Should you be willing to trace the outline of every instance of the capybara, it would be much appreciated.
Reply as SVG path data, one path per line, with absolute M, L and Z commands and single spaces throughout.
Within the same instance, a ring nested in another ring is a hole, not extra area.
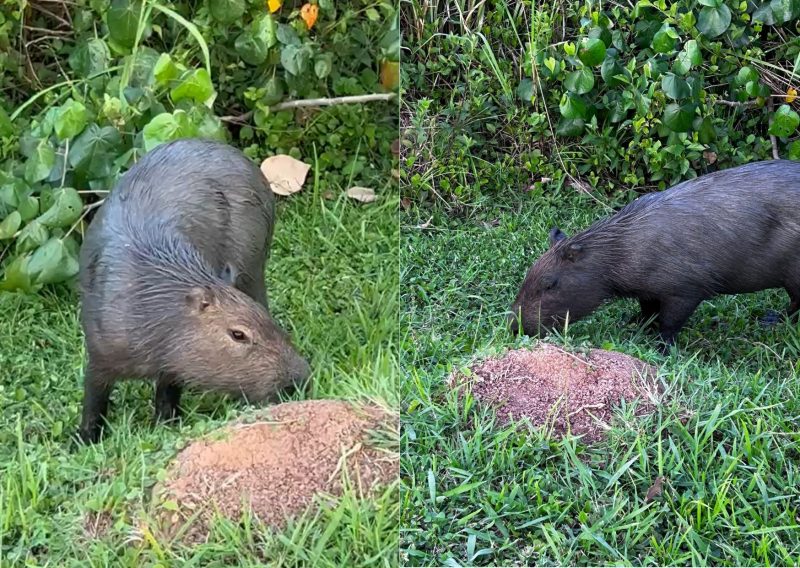
M 97 212 L 86 233 L 80 256 L 81 323 L 84 331 L 88 358 L 85 369 L 83 415 L 78 436 L 89 443 L 99 439 L 112 387 L 119 378 L 155 379 L 155 413 L 157 420 L 177 417 L 181 390 L 185 385 L 243 396 L 250 401 L 260 401 L 308 377 L 310 368 L 269 314 L 263 274 L 274 225 L 274 196 L 259 168 L 235 148 L 219 142 L 185 138 L 161 145 L 148 153 L 124 175 Z
M 757 162 L 716 172 L 683 182 L 665 191 L 643 195 L 613 215 L 569 238 L 556 227 L 550 231 L 550 247 L 529 270 L 510 311 L 511 329 L 535 336 L 541 328 L 551 328 L 586 317 L 607 300 L 617 297 L 630 297 L 639 299 L 642 319 L 649 319 L 657 314 L 663 350 L 675 342 L 676 336 L 700 302 L 720 294 L 744 293 L 782 287 L 787 290 L 790 300 L 788 312 L 793 315 L 800 307 L 800 163 L 784 160 Z

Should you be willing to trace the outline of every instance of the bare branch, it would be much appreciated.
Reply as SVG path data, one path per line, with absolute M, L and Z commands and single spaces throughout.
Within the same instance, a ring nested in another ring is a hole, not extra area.
M 283 102 L 270 107 L 270 111 L 278 111 L 296 108 L 307 107 L 315 107 L 330 106 L 342 104 L 356 104 L 380 101 L 388 101 L 397 96 L 395 93 L 384 93 L 380 94 L 372 94 L 331 98 L 303 99 Z M 253 111 L 237 115 L 219 117 L 221 121 L 240 124 L 244 124 L 253 116 Z

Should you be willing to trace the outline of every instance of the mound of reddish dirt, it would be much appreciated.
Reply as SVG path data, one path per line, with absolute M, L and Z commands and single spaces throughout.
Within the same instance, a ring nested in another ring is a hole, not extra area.
M 494 407 L 501 424 L 528 418 L 532 425 L 550 428 L 555 435 L 561 436 L 569 432 L 591 442 L 602 438 L 612 417 L 614 407 L 624 400 L 629 403 L 638 398 L 637 415 L 641 416 L 655 410 L 649 394 L 658 392 L 655 369 L 641 360 L 620 353 L 593 349 L 586 354 L 569 352 L 552 344 L 541 344 L 536 348 L 510 351 L 501 358 L 485 360 L 470 367 L 473 376 L 469 379 L 459 374 L 453 377 L 458 381 L 471 380 L 473 394 L 479 402 Z
M 274 528 L 282 528 L 288 519 L 302 514 L 313 502 L 316 494 L 342 495 L 342 469 L 346 466 L 351 485 L 364 497 L 395 480 L 399 474 L 399 457 L 396 448 L 387 448 L 376 440 L 387 438 L 385 432 L 398 430 L 396 418 L 376 407 L 356 406 L 346 402 L 321 400 L 286 403 L 265 409 L 252 422 L 235 424 L 208 438 L 194 442 L 180 452 L 169 469 L 168 480 L 154 490 L 154 502 L 161 531 L 172 537 L 189 522 L 182 536 L 183 541 L 196 542 L 204 540 L 208 532 L 210 521 L 216 513 L 237 521 L 248 508 L 265 524 Z M 174 502 L 169 509 L 158 506 L 166 501 Z

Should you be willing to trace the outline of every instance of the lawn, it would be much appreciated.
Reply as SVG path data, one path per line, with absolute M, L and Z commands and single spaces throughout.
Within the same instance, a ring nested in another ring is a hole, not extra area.
M 756 321 L 770 309 L 782 310 L 787 300 L 783 291 L 723 297 L 702 304 L 679 337 L 677 354 L 659 355 L 656 339 L 628 322 L 637 305 L 621 300 L 570 326 L 565 335 L 549 339 L 567 347 L 593 346 L 624 352 L 657 365 L 666 395 L 656 414 L 642 420 L 632 419 L 630 408 L 619 411 L 606 440 L 590 447 L 573 438 L 559 441 L 532 429 L 498 426 L 491 410 L 479 407 L 467 392 L 456 393 L 445 384 L 448 373 L 479 358 L 536 342 L 509 335 L 504 316 L 529 265 L 545 250 L 549 228 L 555 224 L 571 234 L 604 214 L 593 200 L 575 190 L 550 184 L 543 193 L 499 188 L 489 197 L 456 207 L 414 206 L 401 217 L 401 365 L 403 369 L 401 421 L 401 563 L 412 566 L 509 565 L 797 565 L 800 550 L 800 329 L 784 323 L 767 329 Z M 644 497 L 658 476 L 664 476 L 663 493 L 649 503 Z M 441 174 L 434 163 L 427 172 L 431 179 Z
M 251 522 L 220 522 L 207 543 L 189 550 L 179 544 L 154 540 L 139 520 L 149 492 L 176 451 L 190 439 L 202 435 L 247 411 L 242 405 L 218 395 L 193 393 L 183 399 L 184 418 L 177 427 L 152 424 L 152 385 L 142 382 L 120 383 L 112 396 L 111 429 L 100 444 L 90 447 L 77 446 L 71 439 L 79 423 L 83 352 L 76 293 L 62 286 L 37 296 L 0 294 L 0 565 L 100 566 L 187 565 L 222 566 L 391 566 L 397 564 L 398 530 L 397 484 L 372 500 L 358 500 L 350 492 L 335 506 L 327 506 L 275 534 Z M 313 366 L 312 383 L 291 399 L 331 398 L 370 401 L 393 409 L 397 407 L 398 328 L 397 198 L 390 185 L 376 188 L 381 199 L 365 206 L 341 196 L 343 188 L 313 186 L 280 201 L 275 237 L 267 273 L 271 309 Z

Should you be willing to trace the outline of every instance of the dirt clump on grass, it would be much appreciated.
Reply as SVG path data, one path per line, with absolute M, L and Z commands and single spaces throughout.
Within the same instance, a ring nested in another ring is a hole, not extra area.
M 610 424 L 614 409 L 623 400 L 630 404 L 637 399 L 636 416 L 653 413 L 655 395 L 659 392 L 655 368 L 636 358 L 620 353 L 596 349 L 592 349 L 585 353 L 567 351 L 555 345 L 543 343 L 534 349 L 511 350 L 500 358 L 489 358 L 470 367 L 472 376 L 468 378 L 458 372 L 453 378 L 458 382 L 469 380 L 472 384 L 472 392 L 478 402 L 495 408 L 499 421 L 503 424 L 528 418 L 531 425 L 549 428 L 559 438 L 567 433 L 582 437 L 584 441 L 595 442 L 602 439 Z
M 319 400 L 287 403 L 271 407 L 258 414 L 252 422 L 234 424 L 205 439 L 193 442 L 178 454 L 168 471 L 168 479 L 154 490 L 154 503 L 159 529 L 169 537 L 179 536 L 183 542 L 196 543 L 206 539 L 212 519 L 218 514 L 237 522 L 248 509 L 265 525 L 278 529 L 283 528 L 288 520 L 305 512 L 318 495 L 340 496 L 343 491 L 343 470 L 346 466 L 348 484 L 363 498 L 396 480 L 399 473 L 399 456 L 392 440 L 396 440 L 397 420 L 389 413 L 375 406 L 359 406 L 345 402 Z

